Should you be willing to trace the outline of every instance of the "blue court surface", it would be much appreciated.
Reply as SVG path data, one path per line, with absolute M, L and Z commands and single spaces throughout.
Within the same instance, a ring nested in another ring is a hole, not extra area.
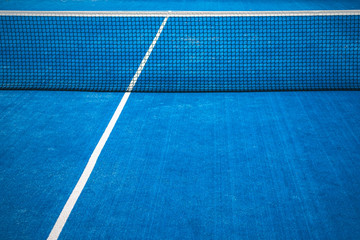
M 230 40 L 219 26 L 230 24 L 235 18 L 216 21 L 213 29 L 207 18 L 188 25 L 188 19 L 176 21 L 177 17 L 138 17 L 132 21 L 125 17 L 119 19 L 123 28 L 113 31 L 119 20 L 111 21 L 100 18 L 102 27 L 84 31 L 95 25 L 91 17 L 59 17 L 54 20 L 50 17 L 6 17 L 0 15 L 1 31 L 0 87 L 0 109 L 0 239 L 360 239 L 360 109 L 359 36 L 360 14 L 344 18 L 348 23 L 335 25 L 340 17 L 331 16 L 324 26 L 316 19 L 289 19 L 299 27 L 289 29 L 282 23 L 262 31 L 256 17 L 252 20 L 259 25 L 256 31 L 242 35 L 236 31 Z M 15 1 L 0 1 L 0 10 L 63 11 L 281 11 L 314 10 L 360 10 L 360 1 L 280 1 L 274 2 L 239 1 Z M 37 27 L 48 21 L 63 21 L 65 27 Z M 316 23 L 313 28 L 320 29 L 321 34 L 300 25 L 307 21 Z M 250 46 L 258 39 L 262 47 L 255 54 Z M 223 45 L 215 49 L 211 43 L 214 35 Z M 67 28 L 81 40 L 76 42 L 69 38 Z M 250 73 L 232 73 L 241 68 L 251 69 Z M 199 37 L 199 30 L 202 34 L 200 39 L 188 38 L 189 32 Z M 320 44 L 309 41 L 319 35 Z M 245 79 L 241 86 L 232 79 Z M 225 56 L 230 56 L 235 63 L 226 62 Z M 108 50 L 99 51 L 99 46 L 109 46 Z M 139 31 L 138 25 L 147 26 L 145 31 Z M 220 92 L 217 83 L 225 80 Z M 23 25 L 27 21 L 32 21 L 33 25 Z M 110 79 L 114 85 L 108 89 Z M 112 44 L 120 38 L 120 44 Z M 37 33 L 30 36 L 23 33 Z

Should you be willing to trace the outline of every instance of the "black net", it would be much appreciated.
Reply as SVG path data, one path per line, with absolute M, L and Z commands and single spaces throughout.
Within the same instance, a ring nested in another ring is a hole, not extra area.
M 138 77 L 136 83 L 130 90 L 141 92 L 177 92 L 234 91 L 329 90 L 349 90 L 360 89 L 360 15 L 267 16 L 170 16 L 165 24 L 164 17 L 156 16 L 0 16 L 0 45 L 1 49 L 0 62 L 0 89 L 76 90 L 93 91 L 126 91 L 136 72 Z M 165 25 L 144 67 L 138 71 L 140 65 L 162 24 Z

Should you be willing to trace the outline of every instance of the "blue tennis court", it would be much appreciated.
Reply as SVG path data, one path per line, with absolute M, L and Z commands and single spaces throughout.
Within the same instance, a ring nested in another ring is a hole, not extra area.
M 360 3 L 356 1 L 281 1 L 271 2 L 249 1 L 34 1 L 8 1 L 0 2 L 0 226 L 0 239 L 360 239 Z

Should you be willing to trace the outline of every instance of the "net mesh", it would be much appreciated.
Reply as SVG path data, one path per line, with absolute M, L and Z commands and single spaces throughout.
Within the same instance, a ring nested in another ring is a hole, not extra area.
M 170 16 L 132 91 L 145 92 L 278 91 L 299 90 L 351 90 L 360 89 L 360 15 L 320 15 L 315 16 Z M 0 89 L 74 90 L 95 91 L 126 91 L 141 62 L 165 18 L 158 16 L 95 16 L 0 16 L 0 49 Z

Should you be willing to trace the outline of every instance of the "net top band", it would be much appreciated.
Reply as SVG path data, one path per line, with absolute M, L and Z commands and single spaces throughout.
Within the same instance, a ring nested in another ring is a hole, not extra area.
M 259 16 L 257 17 L 286 16 L 330 16 L 353 15 L 360 15 L 360 10 L 325 10 L 323 11 L 0 11 L 0 16 L 32 16 L 75 17 L 254 17 Z

